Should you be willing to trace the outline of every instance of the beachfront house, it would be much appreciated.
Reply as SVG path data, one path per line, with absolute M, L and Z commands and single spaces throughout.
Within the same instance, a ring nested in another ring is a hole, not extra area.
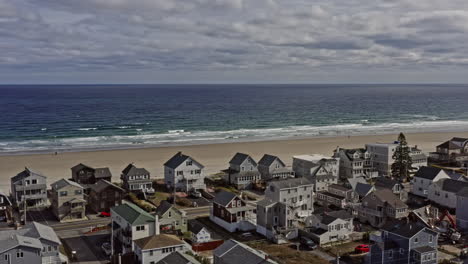
M 368 223 L 375 227 L 381 227 L 390 220 L 401 219 L 408 216 L 408 206 L 403 202 L 392 191 L 388 189 L 383 189 L 379 190 L 375 190 L 363 198 L 361 204 L 356 207 L 359 220 L 364 223 Z
M 50 200 L 51 206 L 51 210 L 57 219 L 61 222 L 67 221 L 82 220 L 86 218 L 85 211 L 86 205 L 86 201 L 84 195 L 84 188 L 79 184 L 73 181 L 65 179 L 61 179 L 51 184 Z
M 17 206 L 22 210 L 25 206 L 32 207 L 39 207 L 48 205 L 47 192 L 47 177 L 41 173 L 26 167 L 24 171 L 11 178 L 11 194 L 13 199 Z
M 228 192 L 223 190 L 216 194 L 213 200 L 213 206 L 210 210 L 210 220 L 225 229 L 230 232 L 255 230 L 255 222 L 254 207 L 249 205 L 243 200 L 238 196 L 231 192 Z
M 71 168 L 73 181 L 74 181 L 82 185 L 94 184 L 100 180 L 106 180 L 110 182 L 112 177 L 112 175 L 109 169 L 110 168 L 105 167 L 101 168 L 94 168 L 81 163 Z
M 278 157 L 273 155 L 265 154 L 258 163 L 258 169 L 260 173 L 263 180 L 266 181 L 274 180 L 283 179 L 294 177 L 294 171 L 290 168 L 286 167 L 285 163 Z
M 121 175 L 121 179 L 123 183 L 123 187 L 128 191 L 135 192 L 154 193 L 154 188 L 152 187 L 152 183 L 149 171 L 143 168 L 137 168 L 132 162 L 123 170 Z
M 213 251 L 213 264 L 232 264 L 236 263 L 249 264 L 277 264 L 276 262 L 270 259 L 268 255 L 261 251 L 256 250 L 248 246 L 233 239 L 229 239 L 220 246 Z
M 351 178 L 363 177 L 367 179 L 378 177 L 378 172 L 374 166 L 372 161 L 371 154 L 365 148 L 345 149 L 341 148 L 337 148 L 335 151 L 333 156 L 340 159 L 339 166 L 340 166 L 339 170 L 340 178 L 344 179 Z
M 164 164 L 164 177 L 166 186 L 170 189 L 174 189 L 174 185 L 176 190 L 188 193 L 189 191 L 198 190 L 205 190 L 206 186 L 204 182 L 205 178 L 203 170 L 204 166 L 189 156 L 185 155 L 179 152 Z
M 124 189 L 106 180 L 99 180 L 96 184 L 90 185 L 90 189 L 88 197 L 88 207 L 92 211 L 96 213 L 103 212 L 109 212 L 112 207 L 120 205 L 125 196 L 126 192 Z
M 379 235 L 374 235 L 370 237 L 374 242 L 371 246 L 370 253 L 366 255 L 364 263 L 371 264 L 393 264 L 406 263 L 429 264 L 434 264 L 438 263 L 438 255 L 437 251 L 438 241 L 438 233 L 432 230 L 419 222 L 409 222 L 404 220 L 389 223 L 382 227 Z
M 12 219 L 12 204 L 8 195 L 2 191 L 0 189 L 0 222 L 4 221 L 8 221 Z
M 49 264 L 57 264 L 68 263 L 68 260 L 66 256 L 60 253 L 59 249 L 61 242 L 52 228 L 48 226 L 35 222 L 31 222 L 19 229 L 5 229 L 0 231 L 0 263 L 11 264 L 21 263 L 34 264 L 38 263 Z
M 370 153 L 373 165 L 378 172 L 380 176 L 391 176 L 391 166 L 394 162 L 393 155 L 396 149 L 399 145 L 398 141 L 393 143 L 380 143 L 366 144 L 366 150 Z M 413 162 L 412 167 L 416 169 L 416 170 L 423 166 L 427 166 L 427 156 L 416 146 L 412 146 L 414 147 L 409 147 L 411 157 Z
M 312 240 L 316 241 L 318 245 L 323 245 L 332 242 L 340 241 L 344 241 L 348 240 L 350 236 L 353 232 L 354 227 L 353 222 L 353 216 L 343 209 L 339 211 L 326 212 L 319 214 L 315 214 L 308 218 L 306 223 L 307 227 L 306 229 Z
M 166 257 L 172 253 L 177 252 L 184 252 L 188 251 L 188 245 L 174 235 L 160 234 L 158 235 L 154 235 L 147 237 L 137 239 L 133 242 L 133 246 L 134 250 L 136 263 L 147 264 L 153 264 L 157 262 Z
M 355 192 L 354 192 L 352 188 L 342 185 L 337 184 L 329 185 L 327 190 L 318 191 L 316 194 L 316 200 L 317 204 L 325 207 L 334 206 L 341 209 L 348 208 L 352 208 L 355 206 L 359 199 Z
M 242 153 L 236 153 L 234 157 L 229 161 L 229 168 L 223 171 L 225 175 L 225 181 L 233 185 L 238 189 L 245 189 L 252 188 L 254 184 L 261 180 L 261 175 L 258 170 L 258 166 L 254 159 L 250 156 L 246 154 Z
M 265 198 L 257 203 L 257 232 L 263 235 L 276 243 L 282 243 L 289 239 L 297 238 L 299 221 L 302 221 L 313 213 L 313 185 L 306 178 L 295 178 L 278 181 L 269 182 L 265 192 Z
M 293 170 L 297 177 L 304 177 L 308 179 L 314 186 L 314 191 L 326 190 L 330 184 L 336 184 L 338 180 L 339 170 L 339 158 L 333 158 L 320 155 L 300 155 L 293 157 Z
M 160 228 L 159 225 L 158 216 L 153 216 L 136 205 L 132 203 L 127 202 L 118 206 L 111 208 L 111 246 L 113 254 L 119 254 L 117 253 L 125 254 L 134 251 L 133 245 L 133 241 L 138 239 L 160 234 L 159 233 Z
M 442 179 L 450 179 L 449 175 L 443 170 L 439 168 L 423 166 L 417 171 L 412 180 L 412 185 L 411 192 L 412 194 L 427 198 L 429 191 L 429 186 Z
M 155 213 L 158 215 L 159 219 L 160 230 L 163 232 L 166 231 L 179 231 L 183 233 L 187 231 L 187 217 L 185 211 L 180 210 L 172 204 L 167 201 L 162 201 L 156 209 Z
M 462 166 L 468 164 L 468 138 L 455 137 L 441 144 L 436 147 L 436 152 L 431 152 L 430 155 L 431 161 L 435 163 L 440 163 L 449 164 L 457 166 Z
M 428 199 L 433 202 L 437 204 L 448 208 L 455 209 L 457 205 L 457 193 L 461 191 L 464 188 L 468 187 L 468 182 L 463 181 L 459 181 L 445 178 L 443 178 L 434 183 L 429 186 L 428 191 Z

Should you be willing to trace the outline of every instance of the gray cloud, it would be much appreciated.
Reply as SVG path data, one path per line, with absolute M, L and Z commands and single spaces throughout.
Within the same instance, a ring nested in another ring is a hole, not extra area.
M 112 81 L 118 71 L 131 79 L 126 82 L 146 82 L 157 81 L 153 75 L 174 76 L 179 72 L 183 76 L 189 76 L 195 81 L 203 81 L 214 72 L 226 72 L 222 76 L 230 76 L 226 81 L 246 82 L 256 74 L 263 77 L 265 72 L 275 73 L 267 76 L 278 76 L 278 80 L 274 78 L 262 81 L 280 81 L 286 76 L 301 76 L 306 79 L 309 72 L 320 74 L 332 69 L 342 78 L 346 78 L 350 68 L 364 76 L 370 71 L 387 71 L 407 73 L 409 67 L 421 73 L 439 66 L 439 73 L 451 72 L 445 76 L 453 76 L 453 72 L 462 72 L 468 61 L 468 49 L 465 44 L 468 40 L 468 4 L 464 1 L 357 0 L 346 1 L 330 0 L 309 1 L 305 0 L 141 0 L 89 0 L 73 1 L 51 0 L 0 0 L 0 78 L 12 82 L 25 80 L 20 76 L 32 76 L 41 82 L 51 80 L 59 74 L 63 76 L 89 76 L 93 72 Z M 154 72 L 145 79 L 141 81 L 142 72 Z M 167 71 L 176 71 L 171 75 Z

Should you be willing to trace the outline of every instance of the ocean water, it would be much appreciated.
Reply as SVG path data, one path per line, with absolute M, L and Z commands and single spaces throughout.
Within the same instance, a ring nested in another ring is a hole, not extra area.
M 468 85 L 437 85 L 32 85 L 0 85 L 0 153 L 65 151 L 190 144 L 333 136 L 340 135 L 366 135 L 405 132 L 468 131 Z

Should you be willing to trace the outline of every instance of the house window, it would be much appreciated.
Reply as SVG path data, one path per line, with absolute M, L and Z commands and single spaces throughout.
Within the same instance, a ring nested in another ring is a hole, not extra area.
M 67 196 L 67 191 L 61 191 L 60 194 L 60 196 Z
M 17 258 L 23 258 L 23 256 L 24 256 L 22 251 L 20 249 L 17 253 Z
M 153 250 L 150 250 L 149 255 L 152 256 L 153 256 Z
M 75 195 L 81 195 L 82 194 L 82 190 L 75 190 Z
M 10 254 L 5 254 L 4 257 L 4 258 L 7 262 L 9 259 Z
M 391 259 L 393 258 L 393 250 L 390 250 L 388 253 L 388 258 Z
M 418 243 L 418 239 L 417 236 L 414 240 L 414 243 Z
M 187 166 L 191 166 L 192 165 L 192 161 L 187 161 L 186 164 Z
M 141 226 L 136 226 L 136 230 L 139 231 L 144 231 L 145 230 L 145 226 L 143 225 L 139 225 Z
M 433 236 L 431 235 L 429 235 L 429 242 L 432 243 L 433 241 Z
M 168 216 L 170 219 L 172 217 L 172 213 L 173 212 L 169 211 Z
M 240 207 L 241 207 L 242 203 L 241 205 L 241 200 L 238 200 L 237 202 L 237 206 Z
M 32 184 L 37 184 L 37 180 L 35 179 L 33 179 L 32 182 Z

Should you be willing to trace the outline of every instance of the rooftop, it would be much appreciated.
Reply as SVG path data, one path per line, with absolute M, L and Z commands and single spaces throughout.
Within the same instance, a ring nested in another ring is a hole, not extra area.
M 149 222 L 153 222 L 155 221 L 155 217 L 142 209 L 136 205 L 128 202 L 112 208 L 111 209 L 111 210 L 127 221 L 129 223 L 133 225 L 138 225 L 145 224 Z
M 185 243 L 176 237 L 176 236 L 164 234 L 158 234 L 160 235 L 155 235 L 135 240 L 134 242 L 140 249 L 145 250 L 155 249 L 168 247 L 180 245 L 184 245 Z
M 329 156 L 325 156 L 320 154 L 313 154 L 311 155 L 299 155 L 293 156 L 294 159 L 298 159 L 307 161 L 316 162 L 324 159 L 326 160 L 330 160 L 335 159 Z

